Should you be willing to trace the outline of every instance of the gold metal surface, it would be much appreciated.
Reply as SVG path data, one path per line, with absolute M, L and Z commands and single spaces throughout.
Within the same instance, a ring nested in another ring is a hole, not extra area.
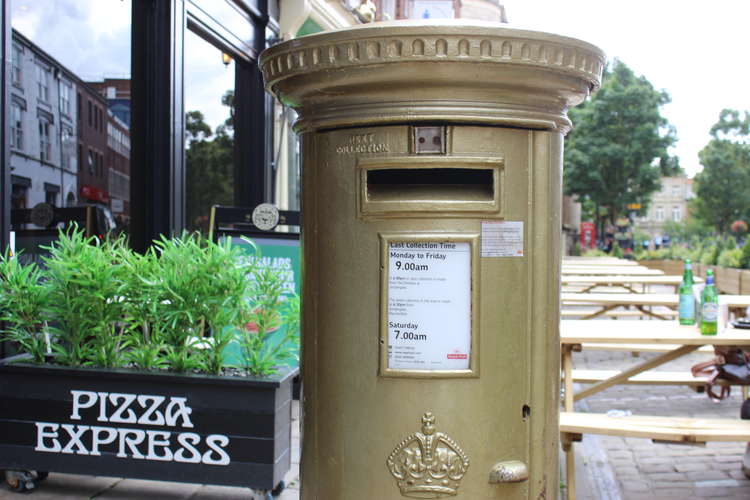
M 416 498 L 438 498 L 457 495 L 460 484 L 470 465 L 469 459 L 456 442 L 444 432 L 436 432 L 435 417 L 430 411 L 422 416 L 422 432 L 416 432 L 404 438 L 387 458 L 387 467 L 396 481 L 402 496 Z
M 467 20 L 428 22 L 420 20 L 368 24 L 351 29 L 314 34 L 276 45 L 262 53 L 260 64 L 267 83 L 267 89 L 281 98 L 284 103 L 300 111 L 300 119 L 296 126 L 301 130 L 349 126 L 356 124 L 394 123 L 404 120 L 404 110 L 409 109 L 408 119 L 411 123 L 443 121 L 497 124 L 538 129 L 554 129 L 564 133 L 571 125 L 565 115 L 567 107 L 580 103 L 590 91 L 598 87 L 605 62 L 604 54 L 594 46 L 579 40 L 552 34 L 511 28 L 506 25 Z
M 511 460 L 509 461 L 500 462 L 494 465 L 489 474 L 489 483 L 492 484 L 515 483 L 523 482 L 529 480 L 529 475 L 528 468 L 525 463 L 517 460 Z
M 479 234 L 465 233 L 454 234 L 448 233 L 426 233 L 420 232 L 416 234 L 412 232 L 380 233 L 380 267 L 381 271 L 380 286 L 380 356 L 379 375 L 386 377 L 440 378 L 479 377 L 479 370 L 480 349 L 479 342 L 480 295 L 479 264 Z M 423 242 L 468 242 L 471 249 L 471 269 L 470 273 L 471 287 L 471 352 L 468 370 L 411 370 L 391 368 L 388 365 L 388 290 L 389 278 L 388 273 L 389 243 L 402 241 Z
M 429 410 L 440 417 L 440 428 L 472 458 L 454 495 L 459 500 L 533 500 L 553 497 L 558 489 L 559 305 L 562 152 L 563 134 L 570 126 L 565 111 L 585 98 L 599 84 L 605 56 L 595 47 L 579 40 L 488 24 L 430 22 L 375 23 L 356 29 L 318 34 L 275 45 L 260 57 L 268 89 L 298 111 L 302 145 L 303 215 L 302 371 L 304 383 L 302 415 L 301 499 L 306 500 L 392 500 L 405 497 L 384 457 L 391 457 L 394 445 L 413 432 L 415 417 Z M 389 374 L 383 368 L 383 323 L 386 319 L 383 246 L 389 238 L 429 241 L 457 238 L 472 241 L 471 368 L 466 375 L 410 373 Z M 523 222 L 523 256 L 483 257 L 482 223 Z M 488 483 L 487 474 L 501 459 L 527 463 L 529 480 L 500 486 Z M 444 126 L 444 151 L 419 153 L 415 144 L 415 126 Z M 451 169 L 456 169 L 479 183 L 450 182 Z M 408 449 L 420 449 L 416 437 Z M 390 181 L 415 177 L 402 184 Z
M 368 157 L 359 158 L 358 217 L 374 216 L 381 217 L 403 217 L 406 213 L 411 217 L 433 217 L 441 213 L 450 213 L 454 216 L 475 217 L 484 214 L 503 217 L 504 161 L 502 157 L 412 156 Z M 421 185 L 407 190 L 406 186 L 394 186 L 392 190 L 376 194 L 368 188 L 368 175 L 372 170 L 411 169 L 417 170 L 436 169 L 463 169 L 492 171 L 491 193 L 474 186 L 439 186 Z

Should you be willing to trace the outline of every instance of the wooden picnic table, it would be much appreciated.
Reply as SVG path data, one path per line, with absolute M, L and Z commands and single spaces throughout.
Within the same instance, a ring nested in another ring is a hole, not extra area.
M 655 294 L 651 293 L 645 294 L 623 293 L 588 293 L 562 292 L 561 297 L 561 303 L 562 307 L 574 305 L 592 305 L 600 308 L 586 315 L 580 319 L 592 319 L 603 315 L 609 311 L 621 307 L 634 307 L 645 315 L 659 319 L 672 319 L 650 308 L 656 306 L 664 306 L 675 310 L 679 303 L 679 296 L 675 294 Z M 719 298 L 719 304 L 726 306 L 737 315 L 744 315 L 744 310 L 750 306 L 750 295 L 731 295 L 721 294 Z
M 593 276 L 597 275 L 604 276 L 609 276 L 613 275 L 620 276 L 657 276 L 664 275 L 664 271 L 646 268 L 642 266 L 573 266 L 562 264 L 561 271 L 563 275 L 588 275 Z
M 625 289 L 632 293 L 645 293 L 650 285 L 660 285 L 673 286 L 676 292 L 682 280 L 682 276 L 676 275 L 646 276 L 628 276 L 606 275 L 599 276 L 595 275 L 591 276 L 581 275 L 563 275 L 561 278 L 562 285 L 584 285 L 583 289 L 575 293 L 586 293 L 598 288 L 607 287 L 620 287 Z M 703 279 L 699 277 L 694 277 L 695 283 L 702 283 Z M 641 291 L 635 288 L 641 286 Z
M 564 265 L 599 266 L 610 266 L 614 265 L 621 266 L 636 266 L 640 265 L 638 262 L 624 259 L 608 258 L 572 258 L 566 257 L 562 259 Z
M 564 292 L 560 294 L 562 307 L 574 305 L 592 305 L 599 308 L 581 317 L 582 320 L 592 319 L 603 315 L 609 311 L 621 307 L 638 309 L 643 315 L 659 319 L 672 319 L 651 309 L 655 306 L 663 306 L 674 310 L 678 305 L 680 297 L 676 294 L 663 294 L 643 293 L 639 294 L 629 293 L 588 293 Z
M 684 326 L 674 322 L 596 321 L 566 320 L 561 322 L 560 331 L 562 366 L 562 381 L 564 388 L 564 411 L 560 416 L 561 442 L 566 455 L 567 495 L 568 500 L 575 500 L 575 464 L 572 443 L 588 433 L 647 438 L 659 441 L 690 443 L 704 443 L 710 441 L 748 441 L 750 437 L 750 422 L 737 419 L 717 419 L 683 418 L 639 415 L 618 417 L 601 414 L 578 413 L 574 411 L 574 402 L 597 393 L 617 384 L 628 383 L 647 383 L 637 377 L 647 375 L 647 371 L 692 352 L 705 345 L 731 345 L 750 346 L 750 330 L 728 328 L 714 336 L 702 336 L 696 326 Z M 604 380 L 597 380 L 587 388 L 574 393 L 572 353 L 587 343 L 606 344 L 614 346 L 631 343 L 650 344 L 669 349 L 654 358 L 622 371 L 616 371 Z M 674 384 L 684 384 L 687 378 L 683 377 Z M 657 377 L 655 383 L 669 383 Z

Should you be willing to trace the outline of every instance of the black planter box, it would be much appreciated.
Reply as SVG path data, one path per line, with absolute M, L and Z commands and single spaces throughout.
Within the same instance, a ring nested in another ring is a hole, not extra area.
M 131 371 L 10 364 L 3 362 L 0 366 L 0 469 L 32 470 L 248 487 L 255 489 L 273 490 L 291 466 L 291 422 L 292 380 L 299 370 L 289 369 L 267 379 L 150 373 Z

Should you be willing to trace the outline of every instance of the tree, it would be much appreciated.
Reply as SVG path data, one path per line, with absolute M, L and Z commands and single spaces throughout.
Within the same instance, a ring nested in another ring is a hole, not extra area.
M 189 111 L 186 115 L 186 133 L 187 139 L 186 162 L 186 206 L 188 227 L 192 229 L 206 229 L 211 206 L 215 204 L 233 204 L 233 181 L 234 177 L 233 154 L 233 91 L 228 91 L 222 98 L 222 104 L 230 108 L 230 115 L 223 124 L 216 127 L 215 133 L 205 121 L 204 115 L 199 111 Z
M 660 176 L 683 173 L 676 158 L 668 156 L 667 149 L 676 141 L 674 129 L 660 113 L 660 108 L 671 100 L 664 90 L 657 91 L 645 77 L 635 75 L 631 69 L 616 59 L 605 71 L 601 89 L 581 106 L 568 112 L 575 128 L 567 136 L 565 147 L 564 177 L 566 194 L 577 195 L 580 200 L 593 202 L 595 220 L 600 232 L 605 221 L 612 223 L 627 212 L 626 205 L 639 202 L 645 210 L 651 194 L 660 188 Z
M 721 233 L 726 233 L 730 228 L 731 223 L 737 220 L 750 219 L 750 143 L 750 114 L 746 111 L 743 116 L 736 110 L 723 109 L 718 121 L 710 130 L 711 140 L 699 153 L 699 158 L 704 169 L 695 177 L 696 197 L 691 204 L 695 216 L 715 227 Z

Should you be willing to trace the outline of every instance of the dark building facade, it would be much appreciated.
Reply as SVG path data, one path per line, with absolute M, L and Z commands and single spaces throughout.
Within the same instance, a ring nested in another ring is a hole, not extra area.
M 130 134 L 129 127 L 110 111 L 107 115 L 107 148 L 105 158 L 105 166 L 108 177 L 108 189 L 110 201 L 110 209 L 117 220 L 122 224 L 127 225 L 130 217 Z
M 131 95 L 131 83 L 130 79 L 122 78 L 105 78 L 100 82 L 86 82 L 92 87 L 98 91 L 107 101 L 108 108 L 117 118 L 129 128 L 131 123 L 131 113 L 130 109 Z
M 93 88 L 83 82 L 78 86 L 77 93 L 78 157 L 79 171 L 78 175 L 79 197 L 82 202 L 100 204 L 104 206 L 109 206 L 109 177 L 105 161 L 105 157 L 107 150 L 107 131 L 108 117 L 106 100 Z

